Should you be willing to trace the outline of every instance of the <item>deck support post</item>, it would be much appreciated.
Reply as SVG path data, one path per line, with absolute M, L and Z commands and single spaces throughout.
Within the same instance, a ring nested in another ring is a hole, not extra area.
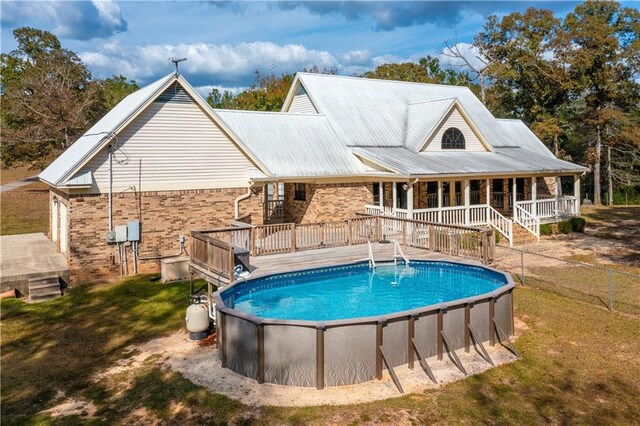
M 324 389 L 325 385 L 324 368 L 324 336 L 325 330 L 324 326 L 318 326 L 316 329 L 316 388 L 320 390 Z
M 470 180 L 465 178 L 464 183 L 464 195 L 465 217 L 465 225 L 469 225 L 470 223 Z
M 439 223 L 442 223 L 442 218 L 443 198 L 443 182 L 440 180 L 438 180 L 437 194 L 438 196 L 438 217 L 437 219 Z
M 437 337 L 436 335 L 437 340 L 436 344 L 437 360 L 443 360 L 443 340 L 442 336 L 443 328 L 443 319 L 445 311 L 444 309 L 440 309 L 437 314 Z
M 492 206 L 490 193 L 491 183 L 491 179 L 487 178 L 486 177 L 485 184 L 485 189 L 486 197 L 485 201 L 487 206 L 486 213 L 486 220 L 488 224 L 489 220 L 490 215 L 489 214 L 491 204 Z

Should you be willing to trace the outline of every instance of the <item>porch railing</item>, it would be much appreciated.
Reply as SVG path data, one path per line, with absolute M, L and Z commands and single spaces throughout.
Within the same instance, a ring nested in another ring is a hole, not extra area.
M 535 236 L 539 242 L 540 236 L 540 219 L 536 216 L 521 207 L 517 203 L 514 212 L 514 221 L 523 227 Z
M 576 197 L 570 196 L 564 196 L 564 197 L 540 199 L 533 201 L 534 200 L 518 201 L 516 204 L 528 213 L 542 220 L 549 219 L 557 219 L 570 216 L 579 215 L 579 205 Z

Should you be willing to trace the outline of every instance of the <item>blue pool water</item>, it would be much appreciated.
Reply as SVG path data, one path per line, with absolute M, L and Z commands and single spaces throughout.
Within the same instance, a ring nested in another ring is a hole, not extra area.
M 388 314 L 488 293 L 507 283 L 504 275 L 480 267 L 444 262 L 431 262 L 411 261 L 409 265 L 378 264 L 375 271 L 371 271 L 367 263 L 349 265 L 292 273 L 274 275 L 238 284 L 222 292 L 221 296 L 226 306 L 242 312 L 265 318 L 297 320 L 323 321 L 374 316 Z

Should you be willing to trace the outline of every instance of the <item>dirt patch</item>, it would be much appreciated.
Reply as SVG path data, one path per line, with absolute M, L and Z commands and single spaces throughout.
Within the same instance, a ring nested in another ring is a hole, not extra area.
M 47 414 L 54 418 L 70 416 L 79 416 L 89 418 L 91 418 L 95 416 L 97 409 L 93 403 L 87 401 L 71 398 L 66 398 L 64 393 L 58 391 L 58 394 L 56 398 L 57 402 L 56 405 L 44 411 L 43 413 Z
M 140 367 L 152 359 L 180 373 L 187 379 L 197 384 L 253 407 L 266 405 L 281 406 L 301 406 L 357 404 L 397 397 L 400 395 L 389 375 L 385 373 L 382 380 L 353 385 L 327 388 L 323 390 L 312 388 L 296 387 L 267 384 L 260 385 L 256 382 L 222 367 L 215 348 L 189 341 L 184 332 L 178 332 L 171 335 L 151 341 L 137 347 L 128 347 L 128 352 L 133 354 L 102 372 L 95 380 L 117 376 Z M 444 384 L 463 379 L 465 375 L 446 357 L 441 361 L 437 361 L 434 357 L 427 360 L 439 384 L 432 383 L 417 364 L 415 369 L 411 370 L 406 366 L 399 367 L 395 370 L 406 393 L 419 392 L 440 387 Z M 479 374 L 491 367 L 474 349 L 468 354 L 461 350 L 456 352 L 469 375 Z M 503 347 L 497 345 L 486 349 L 496 365 L 514 361 L 516 357 Z M 517 334 L 521 334 L 527 326 L 520 322 Z M 185 407 L 175 406 L 170 409 L 180 412 Z M 119 380 L 119 387 L 128 388 L 127 384 Z

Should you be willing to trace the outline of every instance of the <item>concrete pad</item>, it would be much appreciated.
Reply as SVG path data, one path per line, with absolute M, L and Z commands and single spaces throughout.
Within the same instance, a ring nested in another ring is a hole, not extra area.
M 40 278 L 57 274 L 65 279 L 68 273 L 67 261 L 64 255 L 58 252 L 55 243 L 51 241 L 42 233 L 33 233 L 4 236 L 0 236 L 0 277 L 1 291 L 17 288 L 24 294 L 28 294 L 28 280 L 34 278 Z

